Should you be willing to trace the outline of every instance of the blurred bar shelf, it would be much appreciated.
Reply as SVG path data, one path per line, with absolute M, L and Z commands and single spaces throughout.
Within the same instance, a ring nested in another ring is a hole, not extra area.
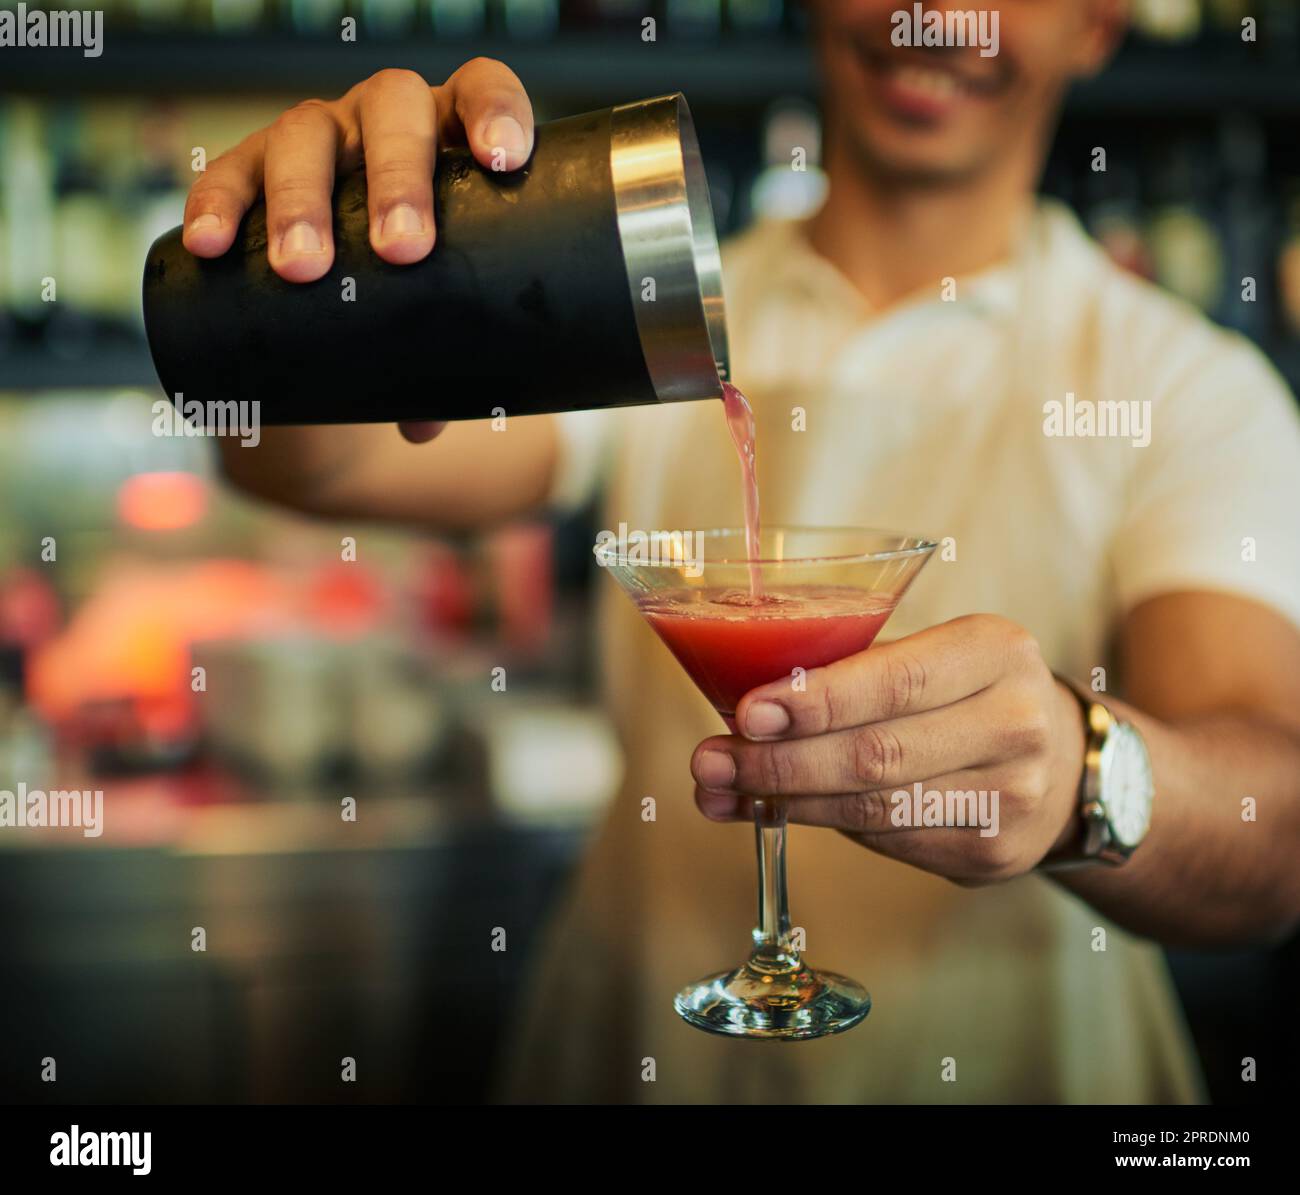
M 347 44 L 328 39 L 273 35 L 243 38 L 108 36 L 100 59 L 85 59 L 77 49 L 7 50 L 1 91 L 64 96 L 70 93 L 128 92 L 150 94 L 339 93 L 377 70 L 395 66 L 418 70 L 432 82 L 440 82 L 471 57 L 486 56 L 507 61 L 531 91 L 548 96 L 611 94 L 630 97 L 688 89 L 693 100 L 740 105 L 769 100 L 782 94 L 812 92 L 814 73 L 810 52 L 796 39 L 735 37 L 725 43 L 729 53 L 718 54 L 719 43 L 702 40 L 645 44 L 631 28 L 626 36 L 566 34 L 551 40 L 447 39 L 362 40 Z
M 815 95 L 816 77 L 812 56 L 803 38 L 730 34 L 721 39 L 668 38 L 656 44 L 643 44 L 634 28 L 624 35 L 573 33 L 538 41 L 495 38 L 435 41 L 431 38 L 367 39 L 345 44 L 331 39 L 273 34 L 241 37 L 108 34 L 102 57 L 87 60 L 78 49 L 7 49 L 0 91 L 52 96 L 124 92 L 142 95 L 323 94 L 339 92 L 378 69 L 395 66 L 416 69 L 432 81 L 442 80 L 469 57 L 484 55 L 508 62 L 533 92 L 545 97 L 640 96 L 682 89 L 697 104 L 744 106 L 791 94 Z M 1203 48 L 1161 49 L 1131 43 L 1102 77 L 1076 86 L 1069 100 L 1070 113 L 1101 117 L 1193 115 L 1217 115 L 1227 108 L 1290 117 L 1300 113 L 1300 61 L 1243 56 L 1230 65 Z
M 22 345 L 0 351 L 0 392 L 59 389 L 87 390 L 128 388 L 159 389 L 158 379 L 146 345 L 142 341 L 137 345 L 93 345 L 85 355 L 72 358 L 57 355 L 41 349 Z

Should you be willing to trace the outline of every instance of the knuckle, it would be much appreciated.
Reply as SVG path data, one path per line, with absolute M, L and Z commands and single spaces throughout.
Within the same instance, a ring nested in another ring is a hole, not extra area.
M 1005 769 L 997 776 L 988 781 L 990 789 L 997 792 L 1001 816 L 1009 825 L 1018 817 L 1033 809 L 1041 796 L 1040 768 L 1034 764 L 1019 763 Z
M 209 160 L 202 172 L 200 172 L 192 186 L 190 191 L 196 191 L 203 187 L 212 185 L 214 180 L 218 180 L 226 175 L 240 170 L 240 165 L 231 152 L 227 151 Z
M 203 205 L 225 207 L 238 203 L 239 196 L 235 189 L 218 178 L 212 178 L 205 174 L 193 184 L 190 194 L 190 205 L 198 203 Z
M 390 67 L 382 69 L 374 73 L 367 81 L 368 86 L 379 89 L 398 88 L 427 87 L 426 80 L 417 72 L 407 68 Z
M 910 653 L 899 652 L 888 656 L 881 682 L 880 698 L 887 718 L 893 718 L 911 708 L 922 699 L 928 680 L 925 665 Z
M 367 160 L 367 179 L 372 184 L 379 183 L 410 182 L 416 179 L 428 180 L 427 164 L 412 157 L 402 156 L 386 156 L 376 159 L 373 152 Z
M 477 104 L 511 107 L 522 97 L 527 98 L 523 86 L 516 73 L 504 62 L 487 56 L 477 56 L 464 63 L 454 74 L 461 85 L 469 84 L 469 98 Z
M 762 745 L 755 756 L 756 777 L 762 793 L 782 793 L 794 791 L 795 769 L 790 755 L 783 744 Z
M 1047 745 L 1049 733 L 1047 715 L 1035 705 L 1026 704 L 1012 709 L 1002 720 L 998 737 L 1003 751 L 1011 756 L 1031 756 L 1040 753 Z
M 295 134 L 312 129 L 318 129 L 327 124 L 332 124 L 332 119 L 325 101 L 312 99 L 297 104 L 280 114 L 276 119 L 272 127 L 277 134 Z
M 1051 781 L 1049 769 L 1045 765 L 1037 764 L 1024 769 L 1012 790 L 1014 802 L 1026 808 L 1035 808 L 1040 806 L 1050 791 Z
M 296 211 L 302 211 L 323 204 L 325 197 L 325 190 L 321 179 L 303 175 L 293 175 L 277 180 L 267 188 L 268 197 L 276 201 L 284 211 L 290 208 Z
M 980 614 L 966 614 L 953 619 L 951 625 L 961 629 L 968 638 L 988 633 L 990 623 L 1000 621 L 999 616 Z
M 999 790 L 999 805 L 998 814 L 1000 828 L 1011 830 L 1031 822 L 1036 811 L 1036 801 L 1031 792 L 1031 783 L 1027 777 L 1023 782 Z
M 1035 666 L 1042 664 L 1042 657 L 1039 643 L 1032 633 L 1019 625 L 1008 622 L 1006 632 L 1009 653 L 1013 659 L 1024 665 Z
M 884 785 L 890 775 L 896 773 L 901 763 L 902 755 L 901 745 L 893 732 L 879 725 L 868 725 L 858 729 L 852 737 L 852 769 L 854 779 L 864 788 L 873 789 Z
M 478 55 L 466 61 L 459 70 L 467 73 L 488 70 L 494 71 L 504 68 L 505 64 L 488 56 Z
M 878 829 L 886 812 L 885 794 L 874 790 L 866 790 L 851 793 L 844 798 L 841 807 L 843 826 L 851 831 L 860 832 Z

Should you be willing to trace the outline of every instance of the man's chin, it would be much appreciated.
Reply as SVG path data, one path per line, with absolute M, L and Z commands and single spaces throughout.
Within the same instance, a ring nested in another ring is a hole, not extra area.
M 953 147 L 918 144 L 916 139 L 905 141 L 900 138 L 860 135 L 853 139 L 860 162 L 869 172 L 883 180 L 903 185 L 926 186 L 941 186 L 957 184 L 977 176 L 981 171 L 981 162 L 970 151 L 969 146 Z

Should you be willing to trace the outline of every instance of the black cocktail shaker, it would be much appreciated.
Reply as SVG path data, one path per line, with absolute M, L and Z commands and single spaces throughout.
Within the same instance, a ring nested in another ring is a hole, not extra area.
M 381 261 L 369 247 L 365 179 L 360 173 L 342 181 L 335 193 L 335 261 L 328 275 L 309 285 L 284 282 L 269 267 L 264 204 L 249 210 L 231 250 L 219 260 L 198 260 L 184 249 L 178 227 L 152 245 L 145 268 L 143 302 L 149 344 L 163 388 L 175 402 L 258 401 L 265 425 L 489 418 L 497 408 L 511 415 L 717 397 L 729 369 L 718 246 L 698 144 L 685 98 L 676 94 L 537 125 L 533 156 L 521 170 L 507 174 L 484 169 L 465 148 L 440 150 L 435 179 L 436 246 L 421 263 L 397 267 Z

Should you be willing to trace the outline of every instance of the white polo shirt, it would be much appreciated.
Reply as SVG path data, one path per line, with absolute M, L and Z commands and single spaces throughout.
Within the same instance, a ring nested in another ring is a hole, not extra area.
M 763 516 L 774 523 L 869 524 L 945 540 L 884 630 L 894 638 L 969 612 L 998 612 L 1032 631 L 1052 668 L 1085 679 L 1102 666 L 1119 617 L 1143 598 L 1175 590 L 1223 590 L 1267 603 L 1300 625 L 1300 420 L 1286 386 L 1252 345 L 1111 264 L 1062 206 L 1044 202 L 1029 218 L 1012 261 L 956 283 L 951 300 L 930 291 L 874 316 L 854 287 L 809 245 L 801 224 L 761 223 L 723 249 L 733 375 L 756 409 Z M 776 1050 L 702 1035 L 676 1019 L 670 999 L 683 983 L 741 961 L 755 914 L 752 830 L 708 823 L 694 808 L 688 763 L 696 742 L 723 729 L 715 715 L 610 579 L 599 578 L 600 652 L 608 702 L 627 747 L 627 779 L 554 926 L 527 1002 L 505 1094 L 531 1100 L 906 1102 L 1176 1102 L 1200 1098 L 1199 1081 L 1161 955 L 1040 875 L 973 892 L 871 853 L 830 831 L 794 827 L 790 847 L 791 917 L 806 930 L 810 962 L 857 977 L 874 994 L 872 1015 L 851 1034 Z M 557 502 L 577 501 L 605 470 L 605 527 L 698 528 L 741 523 L 738 467 L 716 404 L 691 403 L 562 416 Z M 1090 412 L 1114 435 L 1081 435 Z M 656 1058 L 656 1082 L 642 1082 L 641 1059 Z M 956 1059 L 957 1082 L 943 1081 L 941 1059 Z M 656 797 L 657 819 L 642 820 L 643 797 Z M 1095 950 L 1095 927 L 1107 929 L 1108 950 Z

